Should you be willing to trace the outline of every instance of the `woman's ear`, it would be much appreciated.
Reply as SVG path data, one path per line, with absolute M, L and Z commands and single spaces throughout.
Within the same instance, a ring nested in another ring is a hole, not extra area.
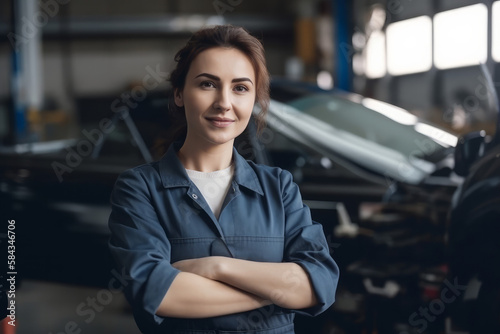
M 179 107 L 183 107 L 184 105 L 182 91 L 175 89 L 174 94 L 174 100 L 175 104 Z

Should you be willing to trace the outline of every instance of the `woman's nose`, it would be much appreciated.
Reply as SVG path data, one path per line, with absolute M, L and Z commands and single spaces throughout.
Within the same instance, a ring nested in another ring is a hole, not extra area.
M 231 109 L 230 92 L 226 89 L 222 89 L 218 91 L 218 93 L 216 99 L 214 103 L 214 108 L 217 110 L 223 111 L 223 112 L 227 111 Z

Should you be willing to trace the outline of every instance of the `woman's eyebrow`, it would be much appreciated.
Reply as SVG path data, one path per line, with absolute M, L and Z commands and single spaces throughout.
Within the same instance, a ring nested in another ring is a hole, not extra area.
M 235 82 L 243 82 L 247 81 L 251 83 L 253 86 L 253 83 L 251 79 L 246 77 L 242 77 L 240 78 L 236 78 L 232 80 L 233 84 Z
M 209 78 L 215 81 L 220 81 L 220 78 L 217 76 L 207 73 L 201 73 L 195 77 L 195 79 L 202 76 Z M 244 77 L 240 77 L 242 78 L 236 78 L 232 80 L 233 84 L 235 82 L 242 82 L 247 81 L 253 84 L 252 80 L 250 78 Z

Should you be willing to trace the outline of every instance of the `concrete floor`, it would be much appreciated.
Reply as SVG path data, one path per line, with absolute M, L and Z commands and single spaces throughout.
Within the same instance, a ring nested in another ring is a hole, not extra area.
M 103 292 L 102 289 L 31 280 L 24 280 L 16 293 L 16 306 L 17 334 L 65 334 L 69 333 L 90 334 L 98 334 L 102 333 L 111 334 L 140 334 L 126 301 L 122 294 L 112 294 L 108 291 Z

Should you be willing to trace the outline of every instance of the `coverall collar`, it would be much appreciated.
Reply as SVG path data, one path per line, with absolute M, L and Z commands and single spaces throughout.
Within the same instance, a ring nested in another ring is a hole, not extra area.
M 177 156 L 177 152 L 180 148 L 180 143 L 173 143 L 169 148 L 163 157 L 161 158 L 159 168 L 163 186 L 166 188 L 179 187 L 188 187 L 191 183 L 184 167 Z M 240 155 L 233 146 L 233 161 L 235 165 L 234 180 L 237 184 L 257 193 L 261 195 L 264 194 L 260 183 L 254 170 L 250 166 L 248 162 Z

